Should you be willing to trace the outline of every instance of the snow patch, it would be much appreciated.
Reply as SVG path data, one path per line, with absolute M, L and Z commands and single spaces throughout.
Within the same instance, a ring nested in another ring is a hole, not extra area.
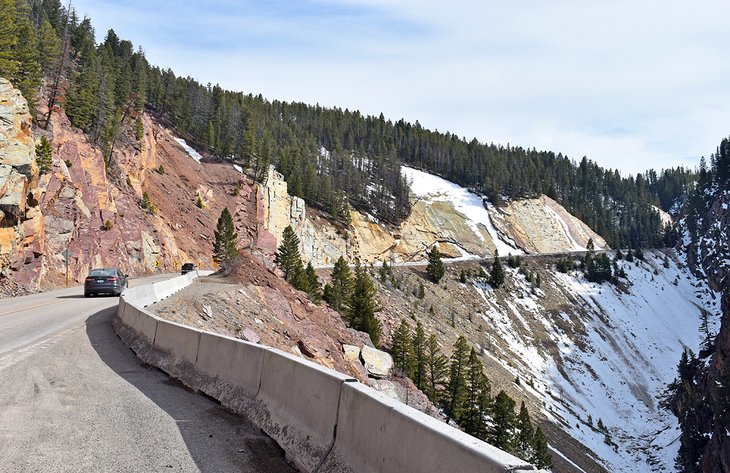
M 196 162 L 200 163 L 202 156 L 196 151 L 191 147 L 190 147 L 184 139 L 177 137 L 173 138 Z
M 501 256 L 523 254 L 523 251 L 516 247 L 514 243 L 501 236 L 493 224 L 489 212 L 485 207 L 481 197 L 456 184 L 434 175 L 402 165 L 402 172 L 410 182 L 411 190 L 415 196 L 430 202 L 442 201 L 451 202 L 456 210 L 466 217 L 467 223 L 475 234 L 482 240 L 485 240 L 479 229 L 479 225 L 483 226 L 488 232 Z

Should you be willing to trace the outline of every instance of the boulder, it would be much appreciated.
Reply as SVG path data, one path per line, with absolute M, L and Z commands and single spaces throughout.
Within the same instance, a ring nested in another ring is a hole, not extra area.
M 0 209 L 4 214 L 6 220 L 11 220 L 10 225 L 18 221 L 24 216 L 26 209 L 26 199 L 28 187 L 28 180 L 27 176 L 19 172 L 12 166 L 5 164 L 0 164 Z
M 434 405 L 426 396 L 424 393 L 417 389 L 411 380 L 407 378 L 398 378 L 394 379 L 374 379 L 368 380 L 368 385 L 387 396 L 399 401 L 431 416 L 440 420 L 444 420 L 438 409 Z
M 297 341 L 297 345 L 301 353 L 305 356 L 309 358 L 313 358 L 317 357 L 313 349 L 302 340 Z
M 246 328 L 241 332 L 240 337 L 245 340 L 254 343 L 260 343 L 261 341 L 261 337 L 256 332 L 249 328 Z
M 353 362 L 355 361 L 359 361 L 360 357 L 360 353 L 361 349 L 357 346 L 345 344 L 342 345 L 345 360 Z
M 362 361 L 369 375 L 376 378 L 381 378 L 389 376 L 393 366 L 393 360 L 390 354 L 383 351 L 373 348 L 367 346 L 363 346 L 360 355 Z

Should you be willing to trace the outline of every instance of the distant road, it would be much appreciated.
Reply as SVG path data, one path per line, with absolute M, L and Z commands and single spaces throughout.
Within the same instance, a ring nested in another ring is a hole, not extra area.
M 587 255 L 589 251 L 579 250 L 581 251 L 573 251 L 546 253 L 534 253 L 514 255 L 524 260 L 528 260 L 546 258 L 555 258 L 567 256 L 570 257 L 581 258 Z M 475 257 L 442 258 L 444 264 L 448 265 L 467 262 L 485 263 L 494 261 L 494 257 Z M 392 263 L 388 261 L 389 264 L 395 267 L 419 267 L 428 265 L 428 259 L 414 261 L 398 262 Z M 616 250 L 594 250 L 592 253 L 596 255 L 604 253 L 612 255 Z M 334 264 L 316 265 L 315 269 L 330 269 L 334 268 Z M 499 261 L 506 261 L 509 255 L 498 255 Z M 379 261 L 373 263 L 376 267 L 381 266 L 383 262 Z M 348 267 L 356 267 L 355 263 L 349 263 Z
M 55 291 L 10 299 L 0 299 L 0 472 L 275 472 L 294 472 L 283 460 L 283 454 L 276 444 L 246 420 L 230 413 L 211 400 L 186 389 L 160 371 L 143 365 L 114 333 L 111 324 L 118 302 L 116 297 L 84 298 L 82 287 Z M 130 282 L 137 285 L 167 278 L 156 276 Z

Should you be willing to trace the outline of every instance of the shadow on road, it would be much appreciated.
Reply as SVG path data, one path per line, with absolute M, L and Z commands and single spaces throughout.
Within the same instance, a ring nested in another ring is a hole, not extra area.
M 191 391 L 164 373 L 141 362 L 131 350 L 117 336 L 110 324 L 117 311 L 116 306 L 93 315 L 86 320 L 86 332 L 93 348 L 106 365 L 169 415 L 175 422 L 188 451 L 199 470 L 203 472 L 254 472 L 291 473 L 296 472 L 285 462 L 283 452 L 277 444 L 246 419 L 227 410 L 209 398 Z
M 77 294 L 75 295 L 69 295 L 61 296 L 57 296 L 56 299 L 77 299 L 84 298 L 84 295 L 82 294 Z

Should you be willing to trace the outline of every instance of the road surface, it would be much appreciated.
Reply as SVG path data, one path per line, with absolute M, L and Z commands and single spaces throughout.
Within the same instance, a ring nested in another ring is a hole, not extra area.
M 290 472 L 294 472 L 283 459 L 283 453 L 274 442 L 248 421 L 227 411 L 214 401 L 186 389 L 160 371 L 143 365 L 115 334 L 111 326 L 119 299 L 112 297 L 84 298 L 82 287 L 61 290 L 10 299 L 0 299 L 0 472 Z M 132 286 L 165 278 L 157 276 L 131 282 Z

